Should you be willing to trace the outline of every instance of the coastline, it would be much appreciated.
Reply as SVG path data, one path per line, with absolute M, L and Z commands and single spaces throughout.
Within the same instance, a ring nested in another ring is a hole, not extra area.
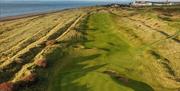
M 11 20 L 24 18 L 34 16 L 47 14 L 52 13 L 60 12 L 66 10 L 74 9 L 78 9 L 92 7 L 101 6 L 109 4 L 110 3 L 104 2 L 98 4 L 97 5 L 93 4 L 91 4 L 83 6 L 78 6 L 78 5 L 75 7 L 76 6 L 72 7 L 60 8 L 56 9 L 52 10 L 54 9 L 45 11 L 40 11 L 28 13 L 21 14 L 13 15 L 4 16 L 0 17 L 0 22 L 4 21 L 8 21 Z
M 55 10 L 48 11 L 42 12 L 37 12 L 33 13 L 23 14 L 12 16 L 8 16 L 0 18 L 0 22 L 8 21 L 13 20 L 19 19 L 26 18 L 34 16 L 42 15 L 54 13 L 60 12 L 73 9 L 80 9 L 78 8 L 67 8 L 69 9 Z
M 94 7 L 103 6 L 101 5 L 98 5 L 94 6 L 85 6 L 74 8 L 69 8 L 58 10 L 53 10 L 42 12 L 37 12 L 24 14 L 16 15 L 12 16 L 0 17 L 0 22 L 9 21 L 19 19 L 31 17 L 36 16 L 48 14 L 51 14 L 60 12 L 69 10 L 78 9 L 82 9 Z

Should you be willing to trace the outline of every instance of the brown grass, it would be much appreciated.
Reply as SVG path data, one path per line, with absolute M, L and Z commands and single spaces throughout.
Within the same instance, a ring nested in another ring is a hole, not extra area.
M 32 73 L 24 77 L 20 80 L 16 82 L 15 83 L 16 89 L 20 89 L 26 87 L 28 87 L 34 84 L 35 84 L 35 83 L 37 80 L 37 75 L 34 73 Z M 11 91 L 11 90 L 10 89 L 10 91 Z
M 56 44 L 58 42 L 55 40 L 50 40 L 46 42 L 46 46 L 50 46 Z
M 15 91 L 13 90 L 14 86 L 13 83 L 9 82 L 3 82 L 5 83 L 1 83 L 0 86 L 0 91 Z
M 37 77 L 35 73 L 32 73 L 22 78 L 22 81 L 27 82 L 34 82 L 35 81 Z
M 34 63 L 37 65 L 37 66 L 45 68 L 46 66 L 47 68 L 47 62 L 45 58 L 43 58 L 38 60 Z

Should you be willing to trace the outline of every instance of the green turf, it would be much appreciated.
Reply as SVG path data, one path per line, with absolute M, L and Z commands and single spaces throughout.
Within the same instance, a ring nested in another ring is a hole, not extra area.
M 48 57 L 47 60 L 49 60 L 48 64 L 49 64 L 47 69 L 43 69 L 38 72 L 40 76 L 38 83 L 35 87 L 25 89 L 25 91 L 174 91 L 176 90 L 169 87 L 164 87 L 159 84 L 161 80 L 162 82 L 161 76 L 158 75 L 159 70 L 154 66 L 156 62 L 152 62 L 152 60 L 147 58 L 144 52 L 148 49 L 142 48 L 147 45 L 136 46 L 132 45 L 131 41 L 128 40 L 121 31 L 121 29 L 125 29 L 125 26 L 120 28 L 115 20 L 115 16 L 108 13 L 96 13 L 89 16 L 82 24 L 78 30 L 78 31 L 83 32 L 85 39 L 84 38 L 78 41 L 69 41 L 69 46 L 62 49 L 60 48 L 55 49 Z M 108 70 L 113 70 L 123 77 L 129 79 L 128 83 L 121 81 L 116 78 L 102 72 L 107 71 Z M 81 48 L 76 47 L 79 45 L 85 46 Z
M 136 70 L 135 72 L 136 68 L 142 64 L 136 62 L 136 58 L 134 56 L 134 52 L 135 48 L 131 47 L 125 39 L 117 32 L 117 28 L 111 18 L 112 18 L 110 14 L 104 13 L 98 13 L 90 16 L 88 20 L 86 29 L 87 33 L 86 38 L 87 36 L 87 40 L 83 43 L 85 47 L 86 48 L 75 50 L 73 50 L 73 47 L 67 48 L 70 53 L 61 59 L 60 58 L 61 63 L 59 63 L 60 67 L 56 67 L 56 69 L 51 76 L 50 83 L 48 86 L 48 91 L 153 91 L 153 88 L 147 84 L 139 80 L 142 80 L 137 76 L 135 75 L 139 73 Z M 108 75 L 102 72 L 108 70 L 114 70 L 116 71 L 123 76 L 130 79 L 128 85 Z

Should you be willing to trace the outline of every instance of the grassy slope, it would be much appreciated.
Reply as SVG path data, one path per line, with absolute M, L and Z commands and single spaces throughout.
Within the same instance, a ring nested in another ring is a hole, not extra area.
M 45 79 L 41 78 L 39 83 L 38 87 L 34 87 L 33 91 L 92 91 L 176 91 L 172 89 L 167 90 L 168 87 L 162 87 L 159 83 L 164 79 L 156 80 L 161 78 L 160 77 L 156 77 L 158 72 L 155 67 L 152 67 L 153 63 L 150 62 L 151 60 L 144 57 L 141 58 L 139 55 L 145 51 L 140 49 L 132 45 L 131 41 L 128 41 L 124 35 L 123 32 L 119 32 L 119 27 L 114 20 L 114 16 L 110 14 L 106 13 L 97 13 L 93 14 L 88 18 L 87 23 L 82 30 L 87 32 L 87 40 L 75 43 L 63 49 L 63 52 L 66 52 L 62 58 L 62 49 L 57 49 L 49 58 L 53 65 L 50 65 L 48 69 L 41 71 L 40 75 L 44 75 Z M 107 70 L 113 70 L 117 72 L 122 76 L 129 79 L 129 82 L 127 83 L 122 82 L 102 72 Z M 78 45 L 83 45 L 85 48 L 74 47 Z M 32 91 L 32 87 L 31 89 L 26 89 L 26 91 Z M 55 64 L 52 63 L 55 62 Z M 44 80 L 47 79 L 49 80 Z
M 83 43 L 85 47 L 86 48 L 77 48 L 71 47 L 67 48 L 68 54 L 64 57 L 63 58 L 59 58 L 59 63 L 55 64 L 55 65 L 51 70 L 49 74 L 49 78 L 48 91 L 74 91 L 72 90 L 81 91 L 121 91 L 119 90 L 126 91 L 153 91 L 152 87 L 147 84 L 143 82 L 141 82 L 141 78 L 140 78 L 135 74 L 139 74 L 136 68 L 134 67 L 138 67 L 142 64 L 139 62 L 135 62 L 137 61 L 133 50 L 136 50 L 131 46 L 129 45 L 128 41 L 126 41 L 124 37 L 119 34 L 117 34 L 117 28 L 111 18 L 111 14 L 102 13 L 98 13 L 100 14 L 95 14 L 91 16 L 89 18 L 87 26 L 88 26 L 87 31 L 88 35 L 87 36 L 87 41 Z M 125 83 L 119 81 L 102 72 L 108 70 L 114 70 L 120 73 L 121 75 L 130 79 L 128 85 L 125 85 Z M 58 55 L 58 53 L 56 53 L 56 58 Z

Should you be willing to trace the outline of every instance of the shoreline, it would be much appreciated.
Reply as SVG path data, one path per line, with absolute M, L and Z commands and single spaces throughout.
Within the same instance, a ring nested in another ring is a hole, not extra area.
M 42 12 L 38 12 L 23 14 L 10 16 L 0 17 L 0 22 L 3 22 L 13 20 L 19 19 L 26 18 L 34 16 L 42 15 L 54 13 L 60 12 L 68 10 L 79 9 L 87 8 L 96 7 L 103 7 L 107 5 L 95 5 L 93 6 L 84 6 L 80 7 L 68 8 L 56 10 L 51 10 Z
M 86 7 L 82 7 L 78 8 L 70 8 L 59 10 L 52 10 L 43 12 L 39 12 L 24 14 L 16 15 L 12 16 L 8 16 L 0 18 L 0 22 L 8 21 L 13 20 L 25 18 L 31 17 L 35 16 L 48 14 L 60 12 L 68 10 L 77 9 L 84 8 L 88 8 Z
M 23 14 L 8 16 L 0 17 L 0 22 L 8 21 L 13 20 L 25 18 L 32 17 L 34 16 L 43 15 L 47 14 L 60 12 L 68 10 L 76 9 L 80 9 L 94 7 L 117 7 L 115 8 L 120 7 L 126 7 L 130 5 L 126 5 L 113 3 L 112 4 L 100 5 L 88 6 L 76 7 L 72 8 L 68 8 L 56 10 L 52 10 L 40 12 L 36 12 L 32 13 Z M 163 6 L 141 6 L 144 7 L 151 7 L 158 8 Z M 180 6 L 178 5 L 171 5 L 174 6 Z M 137 8 L 139 7 L 135 7 L 133 8 Z M 167 6 L 164 6 L 162 7 L 166 7 Z M 169 6 L 168 7 L 172 7 L 170 6 Z

